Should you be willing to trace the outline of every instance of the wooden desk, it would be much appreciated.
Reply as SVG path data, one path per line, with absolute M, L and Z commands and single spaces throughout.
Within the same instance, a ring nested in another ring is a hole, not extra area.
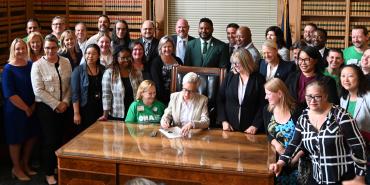
M 275 161 L 275 154 L 268 143 L 265 135 L 249 135 L 237 132 L 224 132 L 220 130 L 192 130 L 190 137 L 178 139 L 168 139 L 159 132 L 154 138 L 149 135 L 154 130 L 158 130 L 158 125 L 146 125 L 124 124 L 120 122 L 97 122 L 57 151 L 59 178 L 59 185 L 90 184 L 104 184 L 108 185 L 123 184 L 129 179 L 139 176 L 148 178 L 158 182 L 163 182 L 167 184 L 185 185 L 190 184 L 225 185 L 245 185 L 249 184 L 258 185 L 273 184 L 274 175 L 268 171 L 268 165 Z

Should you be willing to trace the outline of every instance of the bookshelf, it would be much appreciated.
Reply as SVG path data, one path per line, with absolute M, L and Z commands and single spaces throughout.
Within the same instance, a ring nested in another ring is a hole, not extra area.
M 110 28 L 112 29 L 115 21 L 124 19 L 128 22 L 130 30 L 130 35 L 133 40 L 140 36 L 140 27 L 142 22 L 148 18 L 146 9 L 147 7 L 147 0 L 58 0 L 60 1 L 52 0 L 33 0 L 33 15 L 41 20 L 43 34 L 51 33 L 51 19 L 57 15 L 65 17 L 67 28 L 74 30 L 74 26 L 79 22 L 83 22 L 86 24 L 88 32 L 88 38 L 98 32 L 97 24 L 98 16 L 102 14 L 108 15 L 111 21 L 111 25 Z
M 313 22 L 319 27 L 326 29 L 328 32 L 328 38 L 327 47 L 332 48 L 340 48 L 342 49 L 351 45 L 351 29 L 356 25 L 365 25 L 370 31 L 370 0 L 299 0 L 297 12 L 296 29 L 297 33 L 301 33 L 295 37 L 302 38 L 304 26 L 308 23 Z
M 21 38 L 26 34 L 25 25 L 26 16 L 24 12 L 26 12 L 26 1 L 22 0 L 0 0 L 0 64 L 2 65 L 6 63 L 9 57 L 9 48 L 11 43 L 14 38 L 19 37 Z

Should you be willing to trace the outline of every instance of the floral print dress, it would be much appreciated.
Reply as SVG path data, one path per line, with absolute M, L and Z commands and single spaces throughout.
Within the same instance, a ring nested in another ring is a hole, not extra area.
M 282 123 L 278 123 L 275 119 L 273 115 L 268 126 L 268 133 L 285 148 L 287 147 L 289 143 L 292 139 L 295 131 L 295 125 L 293 120 L 291 119 L 286 123 L 280 124 Z M 297 175 L 298 173 L 296 168 L 286 167 L 285 167 L 280 175 L 276 178 L 275 183 L 275 184 L 280 185 L 293 185 L 297 184 Z

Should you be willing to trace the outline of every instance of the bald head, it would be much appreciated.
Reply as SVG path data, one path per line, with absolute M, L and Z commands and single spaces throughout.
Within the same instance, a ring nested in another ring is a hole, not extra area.
M 155 26 L 153 21 L 149 20 L 145 20 L 142 25 L 141 30 L 141 34 L 143 38 L 148 39 L 152 39 L 154 36 L 154 28 Z
M 179 37 L 183 38 L 187 38 L 188 36 L 189 28 L 188 21 L 185 19 L 182 18 L 178 19 L 178 20 L 176 24 L 176 33 Z
M 252 42 L 251 34 L 251 30 L 248 28 L 250 27 L 242 26 L 240 27 L 239 27 L 236 33 L 236 44 L 241 47 L 245 47 L 247 45 Z

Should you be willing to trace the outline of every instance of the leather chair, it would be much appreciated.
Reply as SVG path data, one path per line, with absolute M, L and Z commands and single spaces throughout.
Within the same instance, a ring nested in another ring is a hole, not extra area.
M 201 82 L 198 89 L 198 92 L 208 97 L 208 107 L 210 119 L 210 127 L 213 128 L 219 127 L 221 126 L 216 124 L 216 112 L 217 114 L 216 105 L 217 97 L 219 89 L 226 75 L 226 68 L 211 68 L 201 67 L 179 66 L 175 66 L 172 68 L 171 85 L 171 92 L 177 92 L 182 90 L 182 80 L 185 75 L 189 72 L 193 72 L 199 75 Z

